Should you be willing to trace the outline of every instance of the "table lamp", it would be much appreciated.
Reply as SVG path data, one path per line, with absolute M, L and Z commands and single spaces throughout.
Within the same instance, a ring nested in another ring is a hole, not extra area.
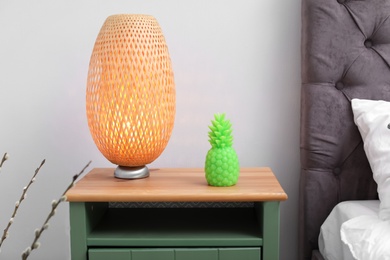
M 122 14 L 109 16 L 104 23 L 97 37 L 90 60 L 86 92 L 86 110 L 89 128 L 93 139 L 100 152 L 112 163 L 118 165 L 114 172 L 116 178 L 132 179 L 149 177 L 149 171 L 146 165 L 154 161 L 164 150 L 172 133 L 175 115 L 175 86 L 172 68 L 167 46 L 161 29 L 157 21 L 153 16 L 145 15 Z

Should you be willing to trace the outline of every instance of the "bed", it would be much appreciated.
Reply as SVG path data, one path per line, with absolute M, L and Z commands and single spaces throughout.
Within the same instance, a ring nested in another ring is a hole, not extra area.
M 390 146 L 387 154 L 382 155 L 381 175 L 378 177 L 374 159 L 378 157 L 375 153 L 371 155 L 366 153 L 372 140 L 379 140 L 376 136 L 365 135 L 364 125 L 360 125 L 359 116 L 365 101 L 383 101 L 385 110 L 390 100 L 390 0 L 302 0 L 302 42 L 301 130 L 300 139 L 301 166 L 299 212 L 299 259 L 328 259 L 320 252 L 324 250 L 323 239 L 330 234 L 329 227 L 334 228 L 338 241 L 332 238 L 334 246 L 338 245 L 343 249 L 333 251 L 352 250 L 349 245 L 342 241 L 341 230 L 345 231 L 347 224 L 364 227 L 360 222 L 356 222 L 356 218 L 367 217 L 390 222 L 389 213 L 382 210 L 389 193 L 383 193 L 390 184 L 390 175 L 383 165 L 390 167 Z M 390 141 L 390 120 L 387 137 Z M 346 258 L 339 254 L 336 259 L 341 260 Z M 386 119 L 389 113 L 384 112 L 382 117 Z M 388 215 L 382 220 L 380 214 Z M 378 181 L 387 180 L 387 184 Z M 366 225 L 366 234 L 370 226 Z

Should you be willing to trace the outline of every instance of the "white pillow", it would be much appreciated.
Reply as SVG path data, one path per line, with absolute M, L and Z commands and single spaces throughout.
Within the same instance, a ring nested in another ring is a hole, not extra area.
M 379 218 L 383 220 L 390 220 L 390 102 L 358 99 L 352 99 L 352 108 L 355 122 L 358 127 L 364 143 L 364 149 L 373 172 L 373 177 L 377 184 L 380 204 Z

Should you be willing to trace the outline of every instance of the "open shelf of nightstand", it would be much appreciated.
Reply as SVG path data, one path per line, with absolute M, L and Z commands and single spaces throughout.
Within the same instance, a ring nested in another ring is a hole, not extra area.
M 89 246 L 122 246 L 143 247 L 147 246 L 152 247 L 184 247 L 193 246 L 197 247 L 208 246 L 262 246 L 262 241 L 261 228 L 255 216 L 254 208 L 183 208 L 179 209 L 175 208 L 148 208 L 144 209 L 134 208 L 110 208 L 87 237 L 87 242 Z

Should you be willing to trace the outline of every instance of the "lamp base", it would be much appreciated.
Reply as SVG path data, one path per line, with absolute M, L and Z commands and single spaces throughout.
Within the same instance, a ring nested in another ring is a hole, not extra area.
M 137 179 L 149 177 L 149 171 L 147 167 L 145 166 L 130 167 L 124 166 L 118 166 L 115 170 L 114 175 L 116 178 L 125 179 Z

